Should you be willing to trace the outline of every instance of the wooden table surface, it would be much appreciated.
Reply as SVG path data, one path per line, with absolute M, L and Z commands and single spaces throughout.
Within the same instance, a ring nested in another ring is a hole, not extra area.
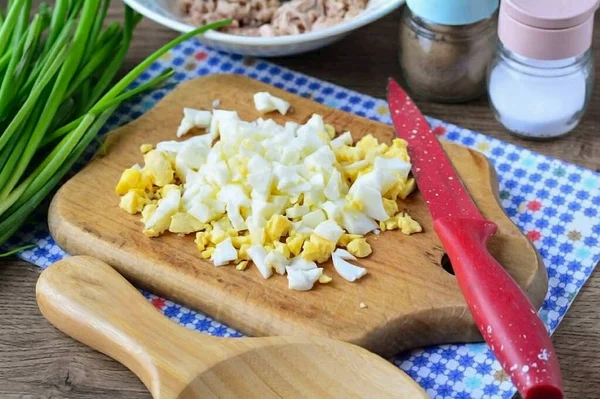
M 40 270 L 36 267 L 13 258 L 0 261 L 0 399 L 27 398 L 138 399 L 151 397 L 135 376 L 115 361 L 83 346 L 56 330 L 40 315 L 35 300 L 35 283 Z M 315 53 L 273 61 L 279 64 L 315 77 L 377 97 L 383 97 L 387 76 L 399 77 L 396 59 L 398 22 L 400 13 L 396 13 L 351 35 L 341 42 Z M 597 399 L 600 395 L 600 270 L 595 271 L 553 337 L 561 363 L 568 398 Z M 595 170 L 600 172 L 600 88 L 596 88 L 590 108 L 581 124 L 574 133 L 563 139 L 542 143 L 519 140 L 509 135 L 495 122 L 485 100 L 463 105 L 419 104 L 424 113 L 455 124 Z M 144 21 L 138 28 L 125 68 L 129 69 L 158 47 L 174 37 L 175 33 L 149 21 Z M 121 19 L 123 7 L 119 1 L 112 1 L 109 20 Z M 595 55 L 600 45 L 600 29 L 595 30 Z

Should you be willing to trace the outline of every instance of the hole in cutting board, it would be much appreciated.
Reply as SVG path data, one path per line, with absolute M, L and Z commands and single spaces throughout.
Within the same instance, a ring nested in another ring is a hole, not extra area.
M 447 254 L 444 254 L 441 259 L 440 263 L 442 268 L 447 272 L 452 275 L 454 275 L 455 274 L 453 268 L 453 267 Z

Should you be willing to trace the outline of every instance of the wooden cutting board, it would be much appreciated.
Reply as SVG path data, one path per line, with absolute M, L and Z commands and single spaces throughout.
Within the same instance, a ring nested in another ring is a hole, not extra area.
M 255 336 L 317 334 L 354 343 L 384 356 L 392 355 L 406 349 L 434 344 L 477 341 L 481 340 L 453 275 L 442 267 L 444 252 L 432 228 L 432 221 L 420 195 L 416 193 L 399 205 L 423 225 L 424 232 L 410 236 L 394 231 L 368 237 L 375 253 L 359 262 L 368 269 L 368 275 L 355 284 L 347 282 L 337 275 L 330 264 L 325 265 L 326 273 L 335 278 L 329 285 L 318 285 L 310 292 L 288 291 L 286 277 L 277 275 L 265 281 L 253 266 L 242 273 L 232 266 L 217 268 L 200 258 L 191 235 L 185 237 L 169 234 L 156 238 L 144 237 L 139 215 L 131 216 L 118 208 L 119 200 L 114 188 L 123 170 L 144 160 L 138 149 L 141 144 L 175 139 L 175 132 L 182 117 L 182 107 L 210 109 L 214 100 L 221 100 L 220 108 L 237 110 L 243 120 L 253 120 L 260 116 L 253 106 L 252 96 L 256 92 L 266 90 L 291 102 L 294 111 L 286 117 L 276 114 L 268 115 L 279 122 L 289 119 L 303 123 L 317 112 L 339 131 L 351 130 L 355 140 L 370 132 L 381 141 L 390 142 L 395 135 L 392 127 L 327 107 L 248 78 L 231 75 L 218 75 L 196 79 L 182 84 L 142 117 L 110 134 L 106 144 L 107 155 L 100 156 L 63 186 L 52 201 L 49 216 L 50 229 L 54 238 L 68 253 L 94 256 L 110 264 L 126 277 L 139 286 L 203 312 L 244 333 Z M 547 289 L 547 275 L 539 255 L 527 239 L 504 213 L 497 199 L 497 182 L 493 168 L 482 154 L 445 142 L 445 147 L 457 170 L 484 216 L 499 225 L 499 233 L 490 241 L 490 251 L 526 291 L 536 306 L 541 304 Z

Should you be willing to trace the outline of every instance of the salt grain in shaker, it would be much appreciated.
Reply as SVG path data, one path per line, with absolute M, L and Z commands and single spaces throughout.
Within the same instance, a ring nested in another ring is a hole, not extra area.
M 500 41 L 496 57 L 489 69 L 488 88 L 490 103 L 499 122 L 513 134 L 530 139 L 546 139 L 562 136 L 573 130 L 582 118 L 590 98 L 593 85 L 593 58 L 591 49 L 594 13 L 598 6 L 598 0 L 579 0 L 575 1 L 553 0 L 503 0 L 500 8 L 498 33 Z

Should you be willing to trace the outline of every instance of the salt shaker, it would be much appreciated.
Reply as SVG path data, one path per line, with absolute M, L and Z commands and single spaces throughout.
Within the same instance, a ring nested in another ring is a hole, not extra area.
M 503 0 L 499 11 L 499 44 L 496 56 L 489 69 L 488 90 L 491 106 L 498 121 L 513 134 L 530 139 L 548 139 L 562 136 L 573 130 L 579 123 L 589 102 L 593 85 L 593 58 L 591 50 L 594 14 L 598 6 L 598 0 L 579 0 L 575 1 L 553 0 Z
M 497 13 L 499 0 L 408 0 L 400 25 L 400 40 L 399 61 L 406 87 L 414 97 L 441 102 L 465 102 L 485 94 L 487 68 L 495 53 L 497 38 Z

